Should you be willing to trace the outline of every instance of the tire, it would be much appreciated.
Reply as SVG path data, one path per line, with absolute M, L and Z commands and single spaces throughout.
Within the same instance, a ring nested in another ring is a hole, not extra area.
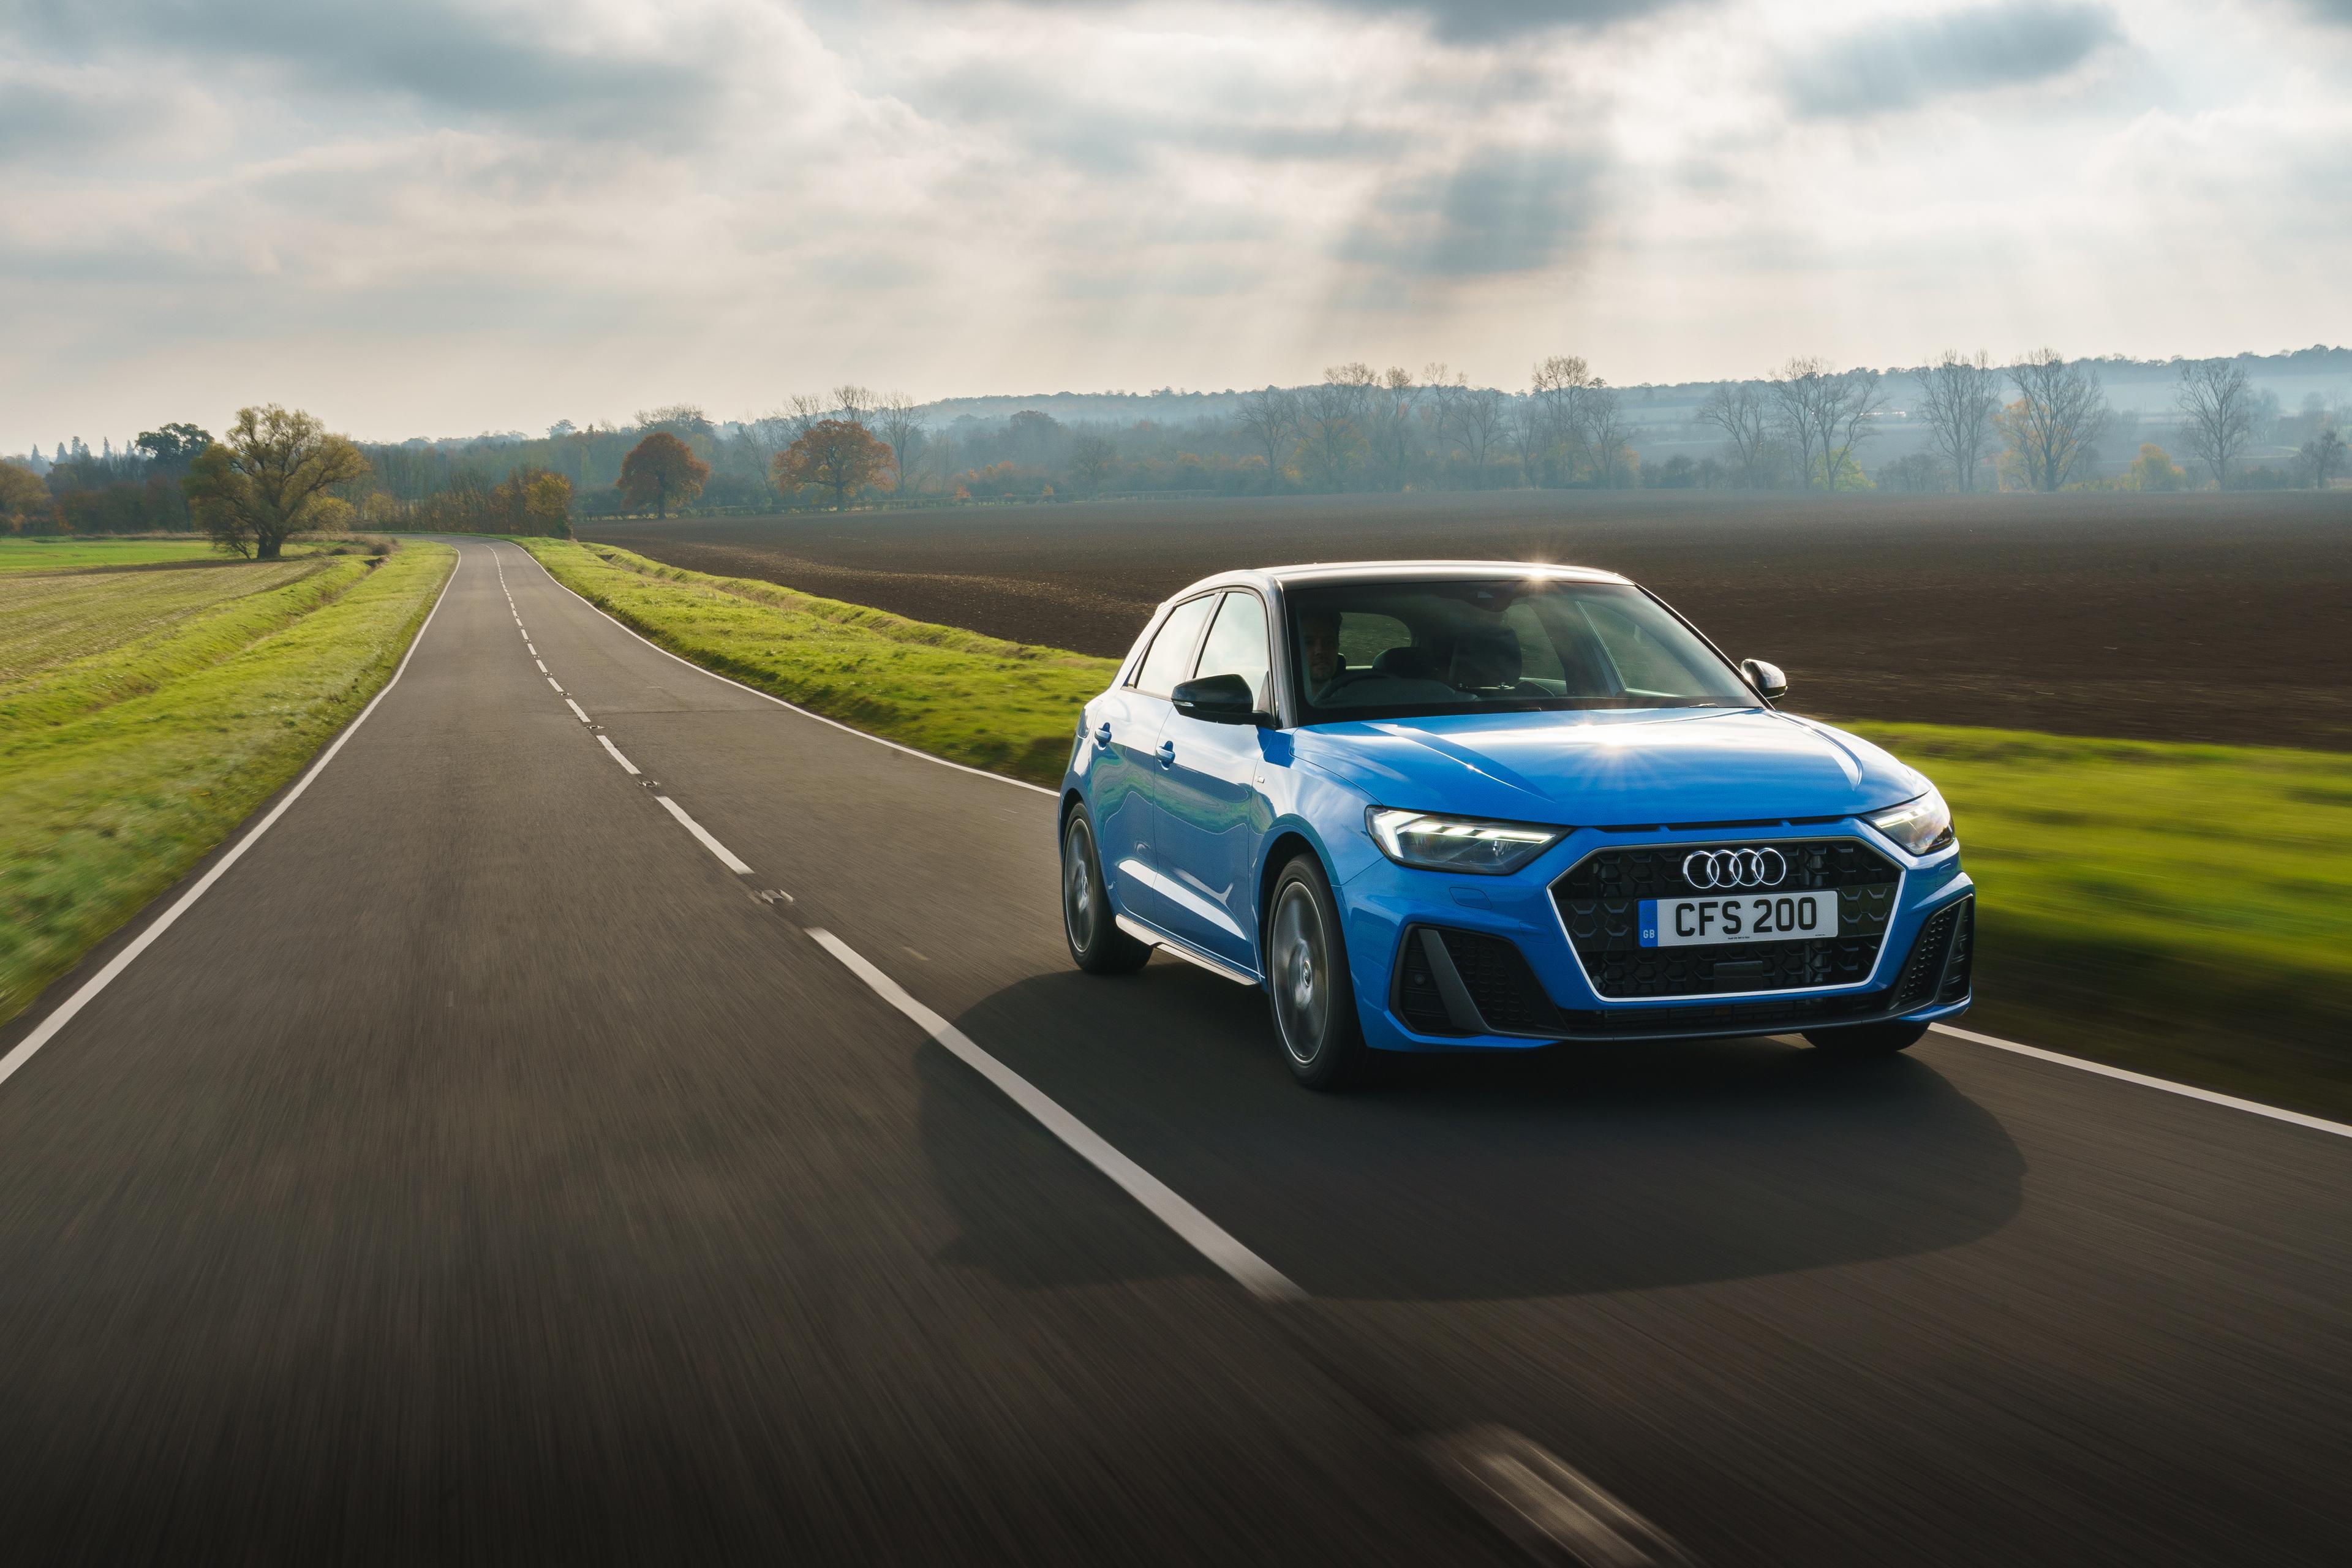
M 1321 866 L 1311 853 L 1301 853 L 1285 866 L 1269 901 L 1265 937 L 1266 988 L 1277 1038 L 1291 1073 L 1303 1085 L 1317 1091 L 1339 1089 L 1360 1070 L 1365 1052 L 1338 910 Z
M 1809 1031 L 1802 1036 L 1811 1046 L 1826 1054 L 1850 1059 L 1890 1056 L 1905 1050 L 1923 1037 L 1927 1031 L 1928 1025 L 1898 1021 L 1884 1022 Z
M 1062 842 L 1062 910 L 1066 941 L 1075 963 L 1084 972 L 1099 974 L 1125 974 L 1139 969 L 1149 960 L 1150 949 L 1118 928 L 1108 895 L 1088 811 L 1081 805 L 1071 811 L 1065 826 Z

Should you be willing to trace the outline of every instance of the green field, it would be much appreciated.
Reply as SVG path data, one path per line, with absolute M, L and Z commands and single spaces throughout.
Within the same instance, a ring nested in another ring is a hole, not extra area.
M 204 536 L 174 539 L 0 538 L 0 574 L 20 572 L 79 571 L 97 567 L 116 567 L 220 558 Z
M 1976 1026 L 2227 1089 L 2344 1113 L 2352 1104 L 2352 763 L 2337 753 L 2134 742 L 1935 726 L 1858 723 L 1850 726 L 1932 774 L 1955 807 L 1969 868 L 1980 885 L 1981 961 Z M 1116 661 L 1001 641 L 813 597 L 763 582 L 704 576 L 605 546 L 532 540 L 522 542 L 566 584 L 679 655 L 827 715 L 948 758 L 1049 784 L 1058 781 L 1076 709 L 1107 681 Z
M 103 567 L 155 560 L 153 541 L 72 542 L 73 561 L 0 574 L 0 1020 L 14 1015 L 93 945 L 178 879 L 300 768 L 389 677 L 456 560 L 446 546 L 413 543 L 386 559 L 321 554 L 278 563 L 223 563 L 200 548 L 182 552 L 180 567 L 112 572 Z M 46 544 L 0 543 L 0 570 Z

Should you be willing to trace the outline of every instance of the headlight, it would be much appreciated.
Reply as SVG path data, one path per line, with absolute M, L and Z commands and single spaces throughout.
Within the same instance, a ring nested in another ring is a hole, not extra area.
M 1939 793 L 1931 788 L 1924 795 L 1902 805 L 1867 816 L 1866 820 L 1914 856 L 1927 854 L 1953 843 L 1955 837 L 1950 810 Z
M 1367 812 L 1367 828 L 1385 855 L 1399 864 L 1418 868 L 1488 875 L 1505 875 L 1522 868 L 1568 834 L 1569 828 L 1436 816 L 1400 809 L 1371 807 Z

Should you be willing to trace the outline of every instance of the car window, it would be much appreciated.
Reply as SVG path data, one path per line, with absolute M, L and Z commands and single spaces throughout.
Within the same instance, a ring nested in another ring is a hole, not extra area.
M 1254 699 L 1264 708 L 1270 659 L 1264 606 L 1256 594 L 1234 590 L 1226 594 L 1214 619 L 1197 666 L 1196 679 L 1229 674 L 1241 676 L 1248 684 Z
M 1219 599 L 1213 593 L 1186 602 L 1171 612 L 1139 668 L 1134 685 L 1144 695 L 1166 697 L 1187 674 L 1203 622 Z
M 1286 597 L 1304 721 L 1486 710 L 1754 705 L 1755 697 L 1717 655 L 1658 603 L 1628 584 L 1538 578 L 1519 581 L 1371 581 L 1294 587 Z

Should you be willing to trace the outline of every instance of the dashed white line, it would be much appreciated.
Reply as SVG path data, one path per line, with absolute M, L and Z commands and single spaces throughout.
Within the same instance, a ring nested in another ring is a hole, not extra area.
M 549 683 L 561 696 L 562 689 L 554 678 L 551 675 L 547 678 Z
M 593 722 L 590 718 L 579 706 L 575 700 L 566 697 L 564 700 L 577 717 L 583 724 Z
M 547 668 L 543 661 L 535 658 L 534 662 L 543 674 L 548 673 Z
M 1202 1255 L 1263 1301 L 1305 1300 L 1306 1292 L 1168 1186 L 1108 1142 L 1048 1096 L 898 985 L 892 979 L 829 931 L 812 928 L 807 933 L 887 1002 L 924 1029 L 932 1038 L 992 1084 L 1058 1139 L 1106 1175 Z
M 530 643 L 527 638 L 527 652 L 536 658 L 536 652 L 535 646 Z
M 2352 1138 L 2352 1125 L 2335 1121 L 2061 1054 L 1938 1023 L 1932 1026 L 1935 1030 L 1974 1044 L 1998 1049 L 2336 1136 Z
M 673 800 L 667 796 L 656 795 L 656 799 L 670 815 L 730 870 L 739 874 L 750 874 L 751 868 L 739 858 Z
M 599 734 L 597 739 L 613 758 L 631 775 L 638 775 L 642 771 L 629 761 L 616 747 L 609 736 Z
M 710 679 L 728 684 L 803 717 L 885 747 L 953 770 L 1003 783 L 1027 791 L 1054 796 L 1056 791 L 1002 773 L 958 763 L 880 737 L 815 712 L 709 669 L 648 639 L 555 578 L 535 556 L 530 557 L 533 564 L 538 564 L 549 582 L 575 598 L 629 636 L 663 655 Z

